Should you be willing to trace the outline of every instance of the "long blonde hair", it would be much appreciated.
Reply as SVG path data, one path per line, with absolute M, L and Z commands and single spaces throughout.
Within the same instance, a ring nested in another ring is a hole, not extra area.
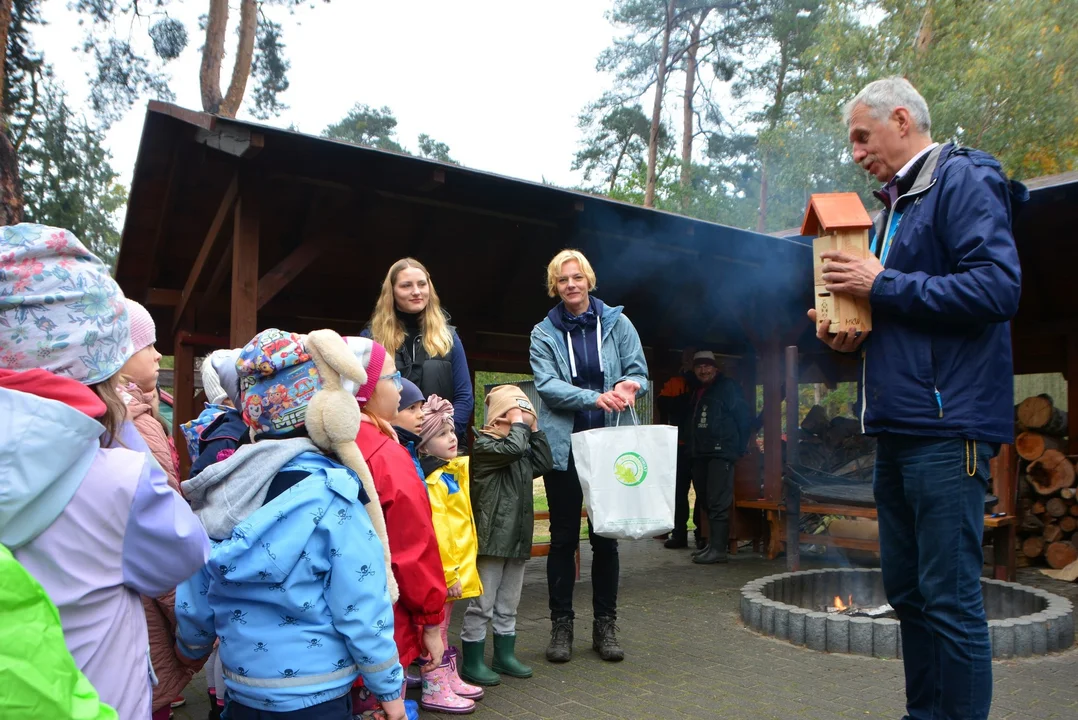
M 426 307 L 420 316 L 419 323 L 423 336 L 423 347 L 431 358 L 446 356 L 454 346 L 453 338 L 429 272 L 418 260 L 409 257 L 398 260 L 391 266 L 383 282 L 380 294 L 373 312 L 370 325 L 373 339 L 381 344 L 392 353 L 396 352 L 405 340 L 405 328 L 396 313 L 394 287 L 399 274 L 403 269 L 414 268 L 423 272 L 428 283 L 429 299 Z
M 125 417 L 127 410 L 126 405 L 119 393 L 118 385 L 122 380 L 122 375 L 118 373 L 111 377 L 90 387 L 106 406 L 106 413 L 103 417 L 98 419 L 105 428 L 105 432 L 101 437 L 100 442 L 103 447 L 111 446 L 117 437 L 117 432 Z

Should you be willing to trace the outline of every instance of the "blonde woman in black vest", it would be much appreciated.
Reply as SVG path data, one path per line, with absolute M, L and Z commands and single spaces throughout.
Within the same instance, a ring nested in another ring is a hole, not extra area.
M 385 278 L 368 327 L 363 334 L 382 344 L 395 358 L 395 363 L 402 376 L 415 383 L 426 398 L 435 395 L 452 400 L 454 411 L 454 427 L 460 446 L 464 446 L 467 429 L 472 420 L 474 397 L 471 377 L 462 343 L 441 304 L 428 271 L 419 261 L 412 258 L 403 258 L 392 265 Z

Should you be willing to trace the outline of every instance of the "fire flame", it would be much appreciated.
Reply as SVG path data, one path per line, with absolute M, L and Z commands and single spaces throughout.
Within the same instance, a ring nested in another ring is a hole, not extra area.
M 843 602 L 839 595 L 834 597 L 834 606 L 836 610 L 843 611 L 848 609 L 853 605 L 852 595 L 848 595 L 848 603 L 843 603 Z

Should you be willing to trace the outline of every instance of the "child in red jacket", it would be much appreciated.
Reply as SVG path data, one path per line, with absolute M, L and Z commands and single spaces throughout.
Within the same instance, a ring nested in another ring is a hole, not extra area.
M 368 382 L 354 391 L 364 416 L 356 441 L 371 471 L 383 511 L 392 554 L 392 568 L 399 585 L 400 597 L 394 606 L 395 636 L 400 662 L 405 668 L 422 654 L 430 661 L 421 667 L 424 672 L 424 693 L 427 689 L 427 674 L 443 665 L 444 647 L 440 631 L 447 595 L 447 590 L 425 485 L 419 477 L 411 456 L 398 442 L 390 423 L 397 414 L 400 400 L 400 376 L 383 346 L 367 338 L 350 337 L 345 340 L 368 372 Z

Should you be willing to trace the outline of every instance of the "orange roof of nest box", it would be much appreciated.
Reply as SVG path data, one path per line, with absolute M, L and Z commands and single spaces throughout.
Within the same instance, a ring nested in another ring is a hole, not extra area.
M 852 192 L 845 193 L 824 193 L 811 195 L 801 230 L 803 236 L 826 234 L 839 229 L 865 229 L 871 227 L 872 221 L 858 195 Z

